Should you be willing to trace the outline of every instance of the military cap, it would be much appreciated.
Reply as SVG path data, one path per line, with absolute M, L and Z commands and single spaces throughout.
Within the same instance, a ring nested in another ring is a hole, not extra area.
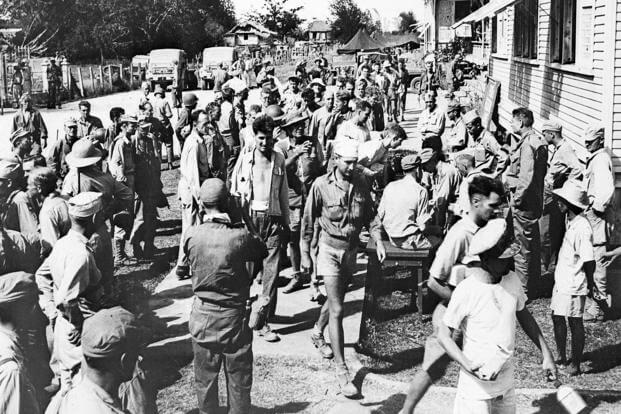
M 401 167 L 403 171 L 409 171 L 415 168 L 419 165 L 421 160 L 418 154 L 411 154 L 404 156 L 401 160 Z
M 141 342 L 143 331 L 138 325 L 135 316 L 130 312 L 119 306 L 101 310 L 91 317 L 86 319 L 83 326 L 82 337 L 81 341 L 82 351 L 85 357 L 94 358 L 105 358 L 115 356 L 119 356 L 128 351 L 136 348 Z
M 79 218 L 85 218 L 90 217 L 97 213 L 101 210 L 103 205 L 102 198 L 102 193 L 96 192 L 82 192 L 69 199 L 68 204 L 68 211 L 71 216 Z
M 457 110 L 461 111 L 462 106 L 461 105 L 458 101 L 452 100 L 447 105 L 447 112 L 451 112 Z
M 470 123 L 471 123 L 477 119 L 480 119 L 480 116 L 477 111 L 473 109 L 473 110 L 470 111 L 463 115 L 463 120 L 466 125 Z
M 31 136 L 31 132 L 25 129 L 21 128 L 19 128 L 11 134 L 10 139 L 11 144 L 15 144 L 16 141 L 24 137 Z
M 541 131 L 542 129 L 542 132 L 548 131 L 555 132 L 559 132 L 559 134 L 562 130 L 562 126 L 558 122 L 550 121 L 546 121 L 543 125 Z
M 494 249 L 498 250 L 497 258 L 512 258 L 517 252 L 517 246 L 511 242 L 510 236 L 507 232 L 507 224 L 505 219 L 493 219 L 475 233 L 470 243 L 468 254 L 468 258 L 464 262 L 470 262 L 479 259 L 479 255 Z
M 209 178 L 204 181 L 200 188 L 199 197 L 200 201 L 206 205 L 216 205 L 227 198 L 228 193 L 225 182 L 218 178 Z
M 605 133 L 605 128 L 603 125 L 599 124 L 593 124 L 588 126 L 585 132 L 584 137 L 585 142 L 590 142 L 600 138 L 603 138 Z
M 71 117 L 72 118 L 67 119 L 64 124 L 65 127 L 69 127 L 73 126 L 77 127 L 78 124 L 75 118 Z
M 138 122 L 138 120 L 136 116 L 128 115 L 122 115 L 119 120 L 120 125 L 121 124 L 126 123 L 132 123 L 137 124 Z
M 344 159 L 357 160 L 358 156 L 358 141 L 351 139 L 347 138 L 343 138 L 338 140 L 334 145 L 334 153 Z

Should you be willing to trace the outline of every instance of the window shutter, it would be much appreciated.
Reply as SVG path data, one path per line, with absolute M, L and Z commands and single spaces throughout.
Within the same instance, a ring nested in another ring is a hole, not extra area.
M 491 49 L 492 53 L 497 53 L 498 51 L 498 42 L 499 28 L 497 19 L 497 15 L 492 18 L 492 30 Z
M 531 4 L 529 10 L 531 26 L 529 28 L 529 46 L 530 52 L 528 57 L 531 59 L 536 59 L 538 50 L 538 15 L 539 13 L 538 0 L 531 0 Z
M 564 2 L 563 13 L 563 27 L 562 58 L 562 64 L 575 62 L 575 36 L 576 4 L 576 0 L 567 0 Z
M 576 37 L 576 62 L 579 66 L 590 70 L 593 66 L 593 55 L 592 51 L 593 45 L 593 8 L 591 4 L 588 4 L 578 8 L 579 11 L 578 20 L 576 27 L 577 36 Z
M 550 23 L 551 43 L 550 47 L 551 53 L 550 60 L 553 62 L 561 62 L 560 34 L 562 23 L 561 18 L 562 14 L 561 10 L 562 0 L 552 0 L 551 4 Z

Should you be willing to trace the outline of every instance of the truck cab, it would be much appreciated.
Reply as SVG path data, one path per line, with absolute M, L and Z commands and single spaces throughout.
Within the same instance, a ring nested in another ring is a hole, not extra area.
M 146 79 L 150 84 L 153 91 L 156 84 L 160 84 L 165 88 L 169 85 L 176 88 L 185 89 L 186 56 L 184 51 L 180 49 L 158 49 L 150 51 L 149 60 L 146 73 Z
M 234 47 L 212 47 L 203 49 L 202 64 L 199 71 L 202 90 L 214 88 L 214 72 L 220 64 L 225 64 L 230 68 L 233 63 L 238 60 L 238 54 Z

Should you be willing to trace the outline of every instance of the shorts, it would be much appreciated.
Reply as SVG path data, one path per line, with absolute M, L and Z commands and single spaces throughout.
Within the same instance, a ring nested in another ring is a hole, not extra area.
M 290 222 L 289 227 L 291 232 L 293 233 L 297 232 L 298 234 L 301 230 L 301 229 L 302 208 L 294 207 L 290 207 Z
M 582 295 L 571 295 L 562 293 L 555 289 L 554 290 L 552 296 L 550 307 L 553 312 L 553 315 L 558 316 L 581 318 L 583 318 L 586 300 L 586 296 Z
M 458 389 L 454 404 L 453 414 L 516 414 L 516 402 L 515 389 L 511 388 L 501 395 L 490 399 L 474 399 L 469 396 L 467 391 Z
M 357 247 L 349 249 L 339 249 L 329 246 L 324 242 L 320 242 L 317 257 L 317 275 L 327 277 L 339 277 L 347 279 L 351 278 L 355 271 L 356 265 Z

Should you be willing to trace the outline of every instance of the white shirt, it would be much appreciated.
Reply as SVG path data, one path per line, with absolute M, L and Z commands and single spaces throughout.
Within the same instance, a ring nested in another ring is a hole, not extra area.
M 461 369 L 457 392 L 475 399 L 489 399 L 502 395 L 514 386 L 514 366 L 512 360 L 515 347 L 515 337 L 517 317 L 516 312 L 524 309 L 526 297 L 518 277 L 513 271 L 508 274 L 497 284 L 484 283 L 474 275 L 478 272 L 486 272 L 480 268 L 468 268 L 468 277 L 457 286 L 453 293 L 443 319 L 444 323 L 452 329 L 462 328 L 464 334 L 463 353 L 471 362 L 484 364 L 483 369 L 490 366 L 502 366 L 495 381 L 483 381 Z
M 360 126 L 352 120 L 347 120 L 341 124 L 338 128 L 335 140 L 344 139 L 353 139 L 359 142 L 359 143 L 363 143 L 371 140 L 370 132 L 367 126 L 365 125 Z
M 585 262 L 594 261 L 593 233 L 592 229 L 587 219 L 582 215 L 578 215 L 567 223 L 567 228 L 559 253 L 555 273 L 555 288 L 561 293 L 569 295 L 587 295 L 587 281 L 583 266 Z
M 440 281 L 446 282 L 450 282 L 452 272 L 456 264 L 460 264 L 462 260 L 467 253 L 471 239 L 479 227 L 468 215 L 466 215 L 451 227 L 447 233 L 442 243 L 439 247 L 429 271 L 429 275 Z

